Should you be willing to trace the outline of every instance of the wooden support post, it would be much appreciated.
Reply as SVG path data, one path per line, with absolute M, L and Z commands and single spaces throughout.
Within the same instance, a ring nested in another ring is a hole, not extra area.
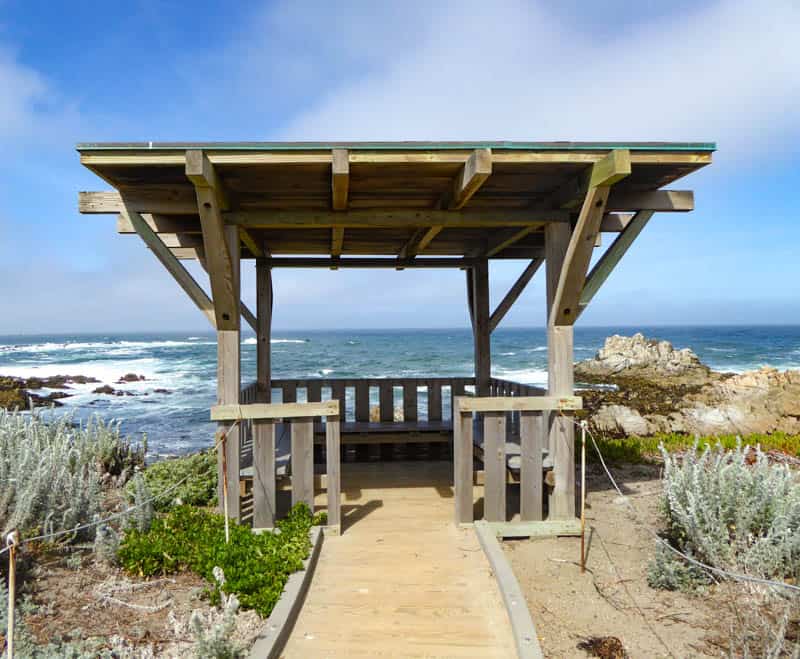
M 453 397 L 454 443 L 453 447 L 454 459 L 454 480 L 455 520 L 456 524 L 470 524 L 474 521 L 473 500 L 473 422 L 471 413 L 461 413 L 458 408 L 457 398 Z
M 548 446 L 554 465 L 553 474 L 556 482 L 549 496 L 549 519 L 570 519 L 575 517 L 575 475 L 574 430 L 572 420 L 555 412 L 548 414 Z M 573 325 L 555 325 L 551 321 L 548 325 L 548 396 L 572 396 L 574 387 L 573 360 Z M 545 230 L 548 317 L 552 319 L 555 315 L 553 311 L 563 265 L 570 239 L 570 228 L 566 225 L 548 224 Z
M 531 412 L 520 412 L 520 432 L 521 454 L 520 477 L 520 520 L 525 521 L 537 521 L 543 519 L 543 471 L 542 458 L 545 432 L 544 419 L 544 414 Z
M 417 409 L 417 381 L 413 379 L 403 381 L 403 417 L 404 421 L 417 421 L 418 416 Z
M 327 416 L 326 421 L 326 486 L 328 526 L 341 530 L 341 495 L 340 472 L 340 416 Z
M 271 403 L 271 333 L 273 302 L 273 294 L 271 270 L 264 261 L 259 259 L 256 264 L 257 328 L 257 382 L 259 394 L 259 402 Z
M 301 418 L 291 420 L 291 473 L 292 506 L 300 502 L 305 502 L 313 514 L 314 508 L 313 442 L 313 418 Z
M 484 259 L 477 262 L 472 270 L 473 280 L 473 329 L 476 396 L 488 396 L 491 368 L 489 317 L 489 284 L 488 261 Z
M 276 512 L 275 432 L 275 422 L 271 420 L 253 420 L 253 527 L 257 529 L 274 527 Z
M 484 465 L 485 475 L 484 498 L 484 518 L 491 522 L 506 522 L 506 455 L 505 451 L 506 429 L 506 421 L 505 414 L 501 412 L 485 412 L 484 417 Z
M 442 418 L 442 386 L 440 382 L 436 381 L 429 382 L 427 391 L 428 397 L 428 421 L 440 421 Z
M 240 404 L 241 377 L 239 316 L 237 312 L 236 317 L 237 328 L 217 330 L 218 353 L 217 360 L 218 404 Z M 238 424 L 227 434 L 226 445 L 228 514 L 233 519 L 238 519 L 240 515 L 239 486 L 240 468 L 240 445 L 241 429 Z M 239 247 L 236 227 L 228 227 L 226 230 L 228 243 L 231 247 L 230 256 L 232 267 L 235 300 L 239 298 Z M 220 455 L 219 470 L 218 500 L 221 507 L 223 502 L 222 489 L 222 460 Z M 224 430 L 230 424 L 224 424 L 221 429 Z
M 388 381 L 382 381 L 379 386 L 379 420 L 382 422 L 393 422 L 394 418 L 394 391 L 392 382 L 387 380 Z

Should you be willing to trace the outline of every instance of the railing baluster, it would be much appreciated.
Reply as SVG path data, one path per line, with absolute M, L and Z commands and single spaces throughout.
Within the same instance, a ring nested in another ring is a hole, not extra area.
M 485 519 L 492 522 L 499 522 L 506 521 L 506 453 L 505 449 L 506 437 L 506 421 L 504 412 L 485 412 L 484 417 L 484 464 L 485 474 L 484 515 Z
M 253 527 L 257 529 L 274 527 L 276 508 L 275 442 L 275 423 L 271 420 L 254 420 L 253 425 Z
M 435 380 L 428 380 L 428 421 L 441 421 L 442 417 L 442 385 L 441 381 Z
M 544 430 L 544 417 L 543 413 L 525 412 L 520 412 L 520 438 L 521 454 L 520 477 L 520 520 L 525 521 L 537 521 L 543 519 L 543 467 L 542 463 Z
M 326 421 L 326 490 L 328 525 L 334 527 L 337 533 L 341 531 L 341 496 L 340 473 L 340 416 L 327 416 Z
M 292 496 L 292 505 L 302 502 L 306 503 L 313 513 L 314 507 L 313 450 L 313 418 L 301 418 L 291 420 L 291 460 L 292 472 L 291 476 Z
M 403 418 L 404 422 L 417 422 L 417 379 L 407 379 L 403 381 Z

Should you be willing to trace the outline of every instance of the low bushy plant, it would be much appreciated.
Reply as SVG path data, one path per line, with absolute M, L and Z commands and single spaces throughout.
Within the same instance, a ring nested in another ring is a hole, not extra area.
M 797 582 L 800 572 L 800 486 L 795 474 L 785 465 L 771 464 L 764 452 L 739 444 L 729 452 L 720 445 L 699 450 L 697 444 L 680 457 L 673 456 L 662 446 L 664 468 L 662 505 L 665 522 L 664 538 L 674 547 L 693 558 L 718 569 L 774 580 L 792 579 Z M 657 552 L 650 570 L 652 585 L 662 587 L 681 587 L 701 581 L 694 570 L 674 567 L 675 556 L 665 548 Z
M 217 492 L 217 471 L 216 454 L 214 449 L 152 463 L 143 471 L 144 479 L 149 490 L 156 497 L 155 506 L 156 511 L 165 511 L 177 502 L 188 505 L 201 506 L 216 506 Z M 133 483 L 128 484 L 128 494 L 132 497 L 134 493 Z M 160 495 L 169 490 L 169 496 Z
M 148 533 L 130 529 L 122 541 L 118 555 L 121 566 L 130 573 L 142 576 L 164 575 L 187 570 L 194 572 L 210 582 L 212 603 L 221 603 L 221 592 L 236 595 L 243 609 L 255 609 L 261 616 L 268 616 L 281 593 L 289 574 L 300 569 L 310 550 L 309 532 L 312 525 L 323 523 L 322 516 L 312 516 L 306 504 L 297 504 L 285 519 L 278 522 L 276 532 L 254 534 L 249 527 L 234 523 L 230 525 L 230 544 L 225 543 L 224 517 L 212 512 L 183 505 L 174 507 L 166 514 L 155 518 Z M 219 587 L 213 572 L 218 567 L 225 573 L 225 583 Z

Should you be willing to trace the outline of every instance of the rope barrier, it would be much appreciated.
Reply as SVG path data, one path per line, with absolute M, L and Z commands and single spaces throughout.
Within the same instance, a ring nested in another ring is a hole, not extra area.
M 680 551 L 660 536 L 646 523 L 642 520 L 636 509 L 625 494 L 621 490 L 608 467 L 592 432 L 587 428 L 588 435 L 607 477 L 618 494 L 630 509 L 637 521 L 655 538 L 656 542 L 684 560 L 715 575 L 729 578 L 733 580 L 753 583 L 766 586 L 783 588 L 800 594 L 800 587 L 795 585 L 734 572 L 708 565 Z M 580 423 L 569 417 L 561 415 L 571 420 L 575 425 L 580 427 Z

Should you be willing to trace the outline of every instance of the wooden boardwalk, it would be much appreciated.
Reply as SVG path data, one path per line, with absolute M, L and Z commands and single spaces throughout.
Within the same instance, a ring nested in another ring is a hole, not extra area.
M 339 537 L 327 536 L 309 594 L 284 653 L 284 657 L 512 657 L 516 655 L 511 629 L 496 583 L 473 531 L 455 527 L 451 462 L 390 462 L 342 464 L 344 534 Z

